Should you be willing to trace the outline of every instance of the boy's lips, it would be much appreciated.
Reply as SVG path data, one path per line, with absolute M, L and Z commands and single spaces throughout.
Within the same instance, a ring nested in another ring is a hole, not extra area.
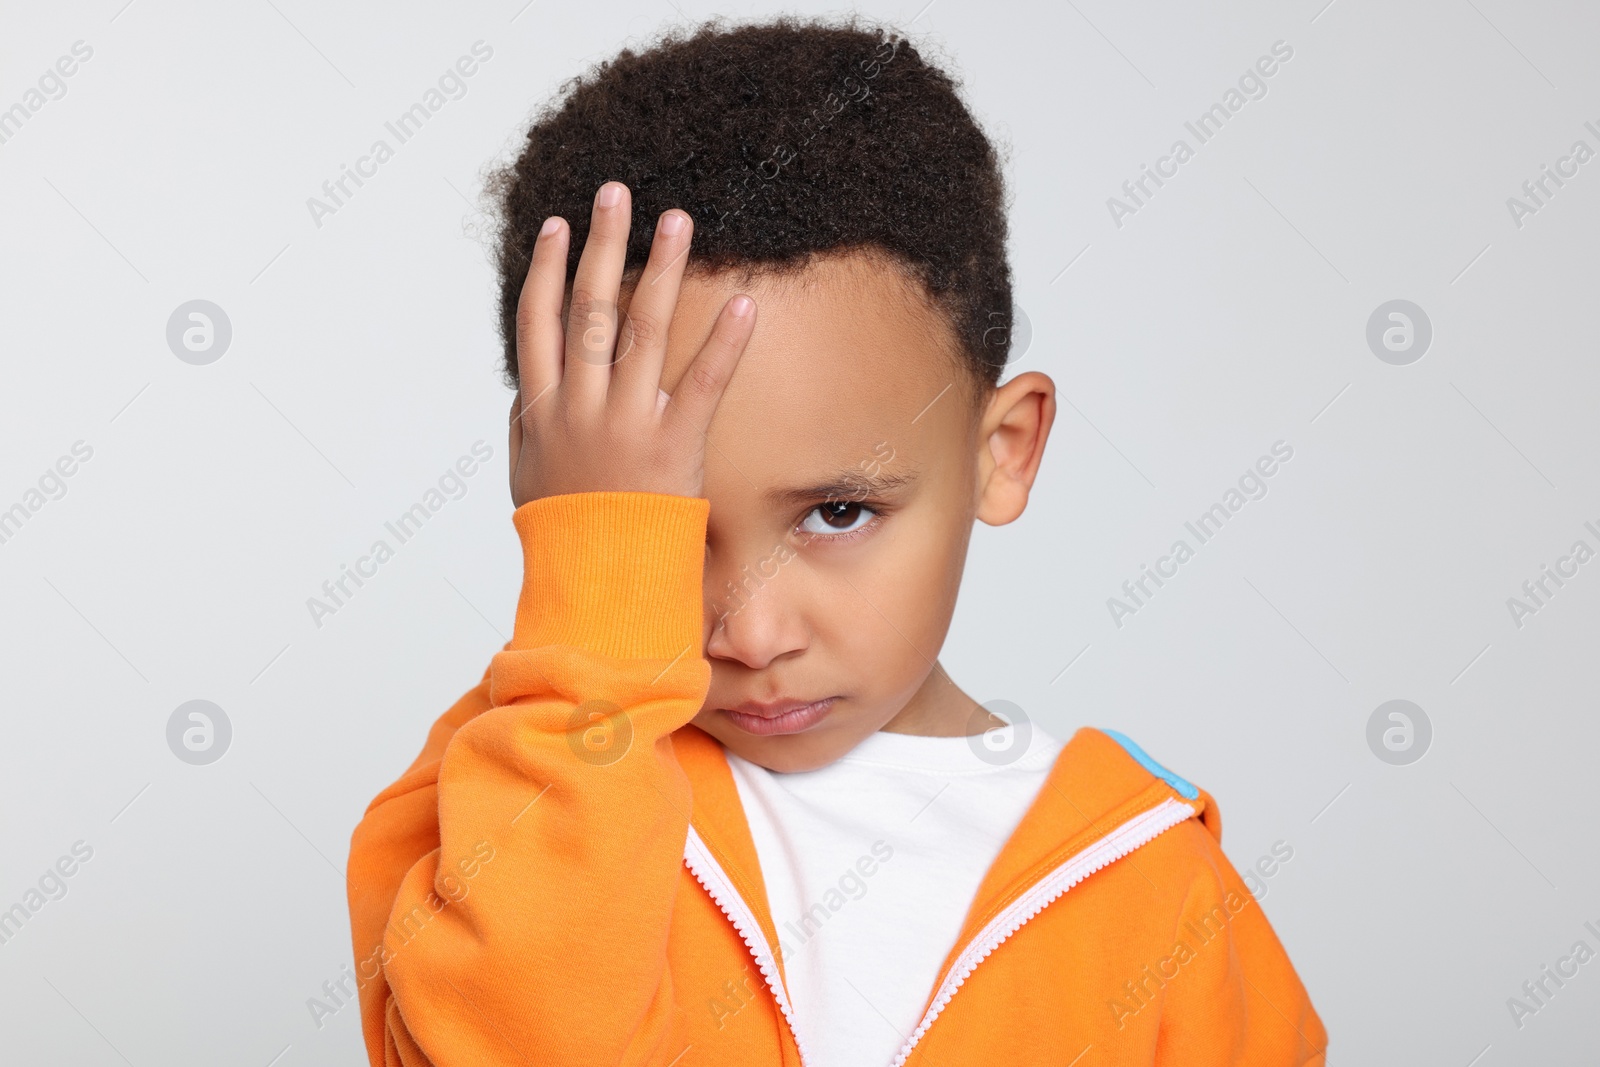
M 736 726 L 752 734 L 767 735 L 795 733 L 810 728 L 826 716 L 839 697 L 831 696 L 814 702 L 786 701 L 767 703 L 747 701 L 730 708 L 719 708 Z

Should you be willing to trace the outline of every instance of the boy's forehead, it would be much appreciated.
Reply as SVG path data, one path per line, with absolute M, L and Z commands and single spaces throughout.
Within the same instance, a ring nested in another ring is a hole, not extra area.
M 757 303 L 756 328 L 713 418 L 710 434 L 718 452 L 753 483 L 777 483 L 880 462 L 889 450 L 908 460 L 942 440 L 950 443 L 967 402 L 948 322 L 898 270 L 871 257 L 849 255 L 820 258 L 800 272 L 762 275 L 748 282 L 735 272 L 693 273 L 684 278 L 663 374 L 663 387 L 673 392 L 726 300 L 738 292 L 748 292 Z

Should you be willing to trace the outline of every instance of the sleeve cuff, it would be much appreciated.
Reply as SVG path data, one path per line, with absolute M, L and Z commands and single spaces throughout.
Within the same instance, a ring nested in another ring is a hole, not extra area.
M 673 658 L 698 647 L 703 637 L 702 581 L 709 502 L 706 498 L 633 491 L 600 491 L 547 496 L 516 508 L 512 518 L 523 547 L 524 577 L 510 650 L 522 650 L 552 645 L 572 645 L 617 658 Z

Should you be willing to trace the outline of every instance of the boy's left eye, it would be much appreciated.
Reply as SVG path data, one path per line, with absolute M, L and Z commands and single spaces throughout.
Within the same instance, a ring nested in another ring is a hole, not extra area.
M 825 538 L 853 533 L 865 527 L 878 514 L 874 510 L 855 501 L 837 501 L 824 503 L 812 509 L 800 523 L 799 530 L 804 533 Z

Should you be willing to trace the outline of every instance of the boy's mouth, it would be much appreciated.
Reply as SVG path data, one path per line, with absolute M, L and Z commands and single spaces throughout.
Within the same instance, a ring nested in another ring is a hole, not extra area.
M 805 730 L 819 722 L 827 715 L 839 697 L 831 696 L 814 702 L 782 701 L 765 704 L 748 700 L 736 707 L 718 709 L 735 725 L 749 733 L 759 735 L 791 734 Z

